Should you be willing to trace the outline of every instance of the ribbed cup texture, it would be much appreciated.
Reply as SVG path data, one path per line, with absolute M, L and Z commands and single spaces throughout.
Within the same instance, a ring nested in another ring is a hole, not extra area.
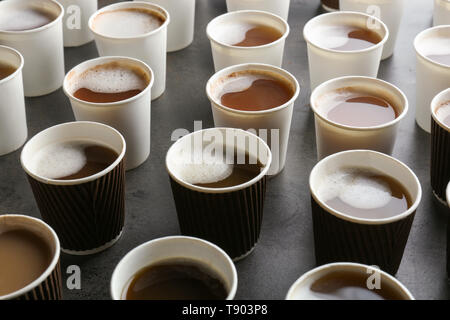
M 431 185 L 434 192 L 440 199 L 446 203 L 446 188 L 450 180 L 450 132 L 442 127 L 432 117 L 431 132 Z
M 124 224 L 125 212 L 125 201 L 124 197 L 125 185 L 125 175 L 123 159 L 118 166 L 104 176 L 92 181 L 75 185 L 55 185 L 43 183 L 28 176 L 35 198 L 43 219 L 55 230 L 60 240 L 62 249 L 74 251 L 83 251 L 96 249 L 106 244 L 119 236 Z
M 405 218 L 392 223 L 375 225 L 358 224 L 341 219 L 326 211 L 312 197 L 312 211 L 314 234 L 316 263 L 319 265 L 335 262 L 355 262 L 370 265 L 376 265 L 381 269 L 393 275 L 395 275 L 399 267 L 409 235 L 414 218 L 415 212 L 409 215 Z
M 170 179 L 181 231 L 183 235 L 198 237 L 209 241 L 217 245 L 229 254 L 232 260 L 243 256 L 251 251 L 259 238 L 263 215 L 263 211 L 266 186 L 266 177 L 264 177 L 256 183 L 244 189 L 233 192 L 225 193 L 205 193 L 192 190 L 181 185 L 171 178 Z
M 450 280 L 450 212 L 448 212 L 448 216 L 447 233 L 447 275 Z
M 33 289 L 20 296 L 15 299 L 17 300 L 62 300 L 62 284 L 60 266 L 59 260 L 55 267 L 49 276 L 41 283 Z

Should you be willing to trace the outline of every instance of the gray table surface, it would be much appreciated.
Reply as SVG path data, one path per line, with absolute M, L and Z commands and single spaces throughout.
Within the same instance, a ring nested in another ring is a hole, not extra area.
M 204 128 L 214 126 L 209 102 L 205 94 L 205 84 L 214 71 L 209 42 L 205 33 L 207 23 L 214 17 L 226 12 L 225 0 L 197 0 L 195 41 L 185 50 L 168 54 L 167 67 L 167 88 L 164 95 L 152 103 L 152 144 L 150 157 L 141 167 L 126 173 L 126 224 L 122 238 L 115 246 L 99 254 L 83 257 L 75 257 L 62 254 L 63 283 L 67 280 L 66 267 L 73 264 L 80 266 L 82 278 L 80 290 L 64 290 L 64 299 L 109 299 L 109 282 L 114 267 L 126 253 L 141 243 L 163 236 L 180 234 L 173 199 L 164 163 L 165 155 L 171 143 L 172 130 L 179 128 L 193 130 L 194 120 L 201 120 Z M 295 75 L 301 86 L 301 94 L 295 105 L 286 168 L 280 175 L 269 181 L 261 236 L 255 251 L 247 258 L 237 263 L 239 282 L 236 299 L 283 299 L 291 284 L 301 275 L 315 266 L 308 176 L 316 161 L 313 114 L 309 108 L 310 89 L 306 45 L 302 35 L 303 26 L 311 18 L 320 13 L 319 0 L 292 0 L 289 19 L 291 32 L 287 40 L 283 67 Z M 418 176 L 422 184 L 424 195 L 416 216 L 400 269 L 397 276 L 418 299 L 450 299 L 450 289 L 445 270 L 446 212 L 433 198 L 429 184 L 429 136 L 414 124 L 415 97 L 415 53 L 412 45 L 414 36 L 431 25 L 432 0 L 408 0 L 394 56 L 381 64 L 379 77 L 395 84 L 405 92 L 410 102 L 410 112 L 401 125 L 394 156 L 409 165 Z M 0 158 L 0 212 L 40 216 L 30 188 L 19 162 L 20 150 Z M 26 99 L 29 137 L 48 127 L 74 119 L 70 104 L 61 89 L 47 96 Z M 83 61 L 97 56 L 95 44 L 91 43 L 78 48 L 65 48 L 66 71 Z M 100 0 L 100 6 L 118 1 Z

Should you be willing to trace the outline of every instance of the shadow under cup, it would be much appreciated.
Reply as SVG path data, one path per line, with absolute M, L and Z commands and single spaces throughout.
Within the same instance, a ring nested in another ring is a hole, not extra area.
M 125 201 L 124 197 L 125 179 L 124 157 L 126 149 L 125 140 L 119 132 L 111 127 L 99 123 L 78 121 L 66 123 L 51 127 L 37 134 L 24 146 L 21 156 L 21 164 L 26 173 L 39 209 L 43 218 L 56 232 L 60 238 L 62 250 L 67 253 L 77 255 L 92 254 L 103 250 L 114 244 L 119 238 L 122 232 L 125 216 Z M 79 140 L 88 141 L 109 147 L 118 154 L 117 159 L 107 168 L 93 175 L 81 179 L 69 180 L 58 180 L 45 178 L 34 173 L 32 169 L 33 156 L 41 149 L 51 144 Z

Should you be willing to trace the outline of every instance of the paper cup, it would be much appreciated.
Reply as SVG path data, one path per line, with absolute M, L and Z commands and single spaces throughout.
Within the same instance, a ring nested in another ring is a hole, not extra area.
M 166 85 L 167 28 L 170 21 L 169 13 L 161 7 L 147 2 L 136 1 L 130 2 L 126 1 L 107 6 L 97 11 L 89 20 L 89 27 L 94 34 L 96 45 L 99 52 L 100 56 L 124 56 L 134 58 L 142 61 L 148 65 L 152 70 L 154 74 L 154 84 L 151 90 L 151 96 L 153 100 L 159 97 L 164 93 Z M 166 19 L 159 28 L 147 33 L 133 37 L 118 37 L 111 35 L 101 34 L 95 30 L 95 20 L 98 15 L 105 12 L 128 8 L 141 8 L 154 11 Z
M 262 220 L 266 185 L 266 175 L 270 166 L 272 157 L 270 150 L 266 143 L 254 134 L 239 129 L 223 128 L 213 128 L 194 132 L 181 138 L 171 146 L 166 157 L 166 166 L 169 176 L 181 231 L 183 235 L 198 237 L 213 242 L 227 252 L 234 260 L 238 260 L 248 255 L 254 248 L 259 238 Z M 235 150 L 248 152 L 251 157 L 258 160 L 264 166 L 259 175 L 243 184 L 225 188 L 209 188 L 197 186 L 188 182 L 181 177 L 179 166 L 176 162 L 184 152 L 189 152 L 192 144 L 201 151 L 203 143 L 210 142 L 213 137 L 216 144 L 225 150 Z M 235 138 L 238 142 L 236 146 Z
M 227 13 L 217 17 L 208 24 L 206 32 L 209 39 L 210 39 L 213 59 L 216 72 L 229 66 L 246 63 L 259 63 L 268 64 L 280 67 L 282 65 L 285 42 L 290 30 L 287 22 L 280 17 L 268 12 L 252 10 L 245 10 Z M 234 46 L 227 43 L 226 36 L 237 32 L 232 26 L 245 23 L 270 26 L 277 29 L 282 33 L 282 37 L 275 41 L 265 45 L 250 47 L 244 47 Z
M 404 10 L 404 0 L 340 0 L 340 9 L 343 11 L 352 11 L 366 13 L 375 16 L 383 21 L 389 29 L 389 37 L 384 45 L 382 57 L 382 60 L 390 57 L 394 52 L 395 45 Z
M 149 66 L 139 60 L 123 57 L 101 57 L 95 59 L 89 60 L 82 63 L 75 67 L 66 75 L 63 88 L 66 95 L 70 100 L 76 120 L 81 121 L 93 121 L 103 123 L 113 127 L 118 130 L 125 138 L 127 145 L 127 151 L 125 159 L 125 164 L 126 170 L 131 170 L 139 166 L 146 161 L 150 154 L 151 136 L 151 91 L 154 81 L 153 73 Z M 79 76 L 90 68 L 114 62 L 124 67 L 138 68 L 147 77 L 148 83 L 144 90 L 137 95 L 128 99 L 116 102 L 108 103 L 92 103 L 81 100 L 73 96 L 74 92 L 73 85 Z
M 270 12 L 281 17 L 282 18 L 287 21 L 288 17 L 290 4 L 290 0 L 279 0 L 275 1 L 269 0 L 226 0 L 226 3 L 228 12 L 244 10 L 257 10 Z
M 8 47 L 0 46 L 0 64 L 10 65 L 16 69 L 14 73 L 0 81 L 0 156 L 4 155 L 16 150 L 22 146 L 26 140 L 28 132 L 27 127 L 25 105 L 23 88 L 22 73 L 24 62 L 22 55 L 17 51 Z
M 315 115 L 316 141 L 318 160 L 322 159 L 329 155 L 342 151 L 356 149 L 370 149 L 388 154 L 392 154 L 394 147 L 400 122 L 406 116 L 408 109 L 408 102 L 407 98 L 403 92 L 392 84 L 376 78 L 351 76 L 338 78 L 327 81 L 316 88 L 311 95 L 310 105 Z M 348 87 L 356 88 L 373 95 L 382 97 L 394 104 L 399 110 L 397 110 L 399 114 L 397 118 L 387 123 L 378 126 L 366 127 L 356 127 L 344 125 L 335 122 L 328 119 L 323 109 L 327 101 L 321 102 L 327 94 L 339 89 Z
M 414 45 L 416 52 L 416 123 L 429 134 L 431 130 L 431 119 L 430 104 L 433 98 L 441 91 L 447 89 L 450 85 L 450 67 L 433 61 L 426 56 L 433 53 L 433 48 L 430 43 L 430 39 L 441 37 L 450 42 L 450 25 L 430 28 L 423 31 L 417 35 L 414 41 Z M 446 53 L 450 53 L 450 50 Z
M 32 217 L 21 215 L 6 214 L 0 216 L 0 232 L 19 229 L 29 231 L 41 237 L 49 247 L 52 253 L 51 262 L 44 272 L 35 280 L 24 287 L 16 291 L 6 295 L 0 296 L 0 300 L 58 300 L 62 299 L 62 286 L 60 264 L 60 243 L 56 234 L 52 228 L 41 220 Z
M 65 13 L 63 24 L 64 43 L 64 47 L 78 47 L 94 40 L 94 36 L 88 28 L 88 23 L 89 17 L 97 11 L 98 7 L 97 0 L 57 0 L 64 7 Z
M 93 254 L 109 248 L 119 239 L 123 229 L 125 214 L 125 173 L 123 160 L 126 148 L 125 140 L 119 132 L 111 127 L 95 122 L 70 122 L 54 126 L 42 131 L 29 140 L 22 150 L 21 159 L 21 164 L 27 176 L 42 217 L 56 232 L 60 238 L 62 250 L 68 254 L 79 255 Z M 30 169 L 32 162 L 33 155 L 47 145 L 72 140 L 89 140 L 108 146 L 119 154 L 115 162 L 104 170 L 94 175 L 82 179 L 70 180 L 58 180 L 50 179 L 37 175 Z
M 23 70 L 24 94 L 29 97 L 40 96 L 51 93 L 61 87 L 65 73 L 64 68 L 63 34 L 62 19 L 64 15 L 64 9 L 59 3 L 53 0 L 5 0 L 0 2 L 0 20 L 2 15 L 8 15 L 8 10 L 22 8 L 43 8 L 58 17 L 48 24 L 38 28 L 24 31 L 0 31 L 0 44 L 11 47 L 19 51 L 23 55 L 25 62 Z
M 124 291 L 127 285 L 134 275 L 142 269 L 156 263 L 175 258 L 188 259 L 194 260 L 204 265 L 207 269 L 211 269 L 220 275 L 228 291 L 227 300 L 233 300 L 236 293 L 238 280 L 235 265 L 228 255 L 221 249 L 217 246 L 207 241 L 197 238 L 181 236 L 171 236 L 156 239 L 145 243 L 135 248 L 123 257 L 115 269 L 112 276 L 110 289 L 112 300 L 123 300 Z
M 449 279 L 450 277 L 450 215 L 448 215 L 447 234 L 447 275 Z M 447 204 L 450 209 L 450 182 L 449 182 L 446 193 L 447 203 Z
M 450 180 L 450 127 L 448 127 L 444 124 L 442 119 L 436 114 L 437 110 L 444 104 L 450 100 L 450 87 L 437 95 L 433 100 L 431 104 L 431 112 L 432 116 L 431 125 L 431 168 L 430 172 L 431 178 L 431 183 L 433 194 L 446 206 L 446 190 L 448 183 Z
M 332 12 L 340 10 L 339 9 L 339 0 L 321 0 L 321 5 L 324 10 L 328 12 Z
M 418 178 L 405 164 L 385 154 L 367 150 L 354 150 L 334 154 L 322 160 L 312 170 L 309 181 L 312 198 L 312 210 L 316 263 L 320 265 L 333 262 L 346 261 L 378 266 L 382 270 L 394 275 L 399 267 L 412 225 L 416 210 L 421 200 L 422 192 Z M 354 217 L 335 210 L 322 201 L 318 193 L 323 178 L 341 168 L 364 168 L 371 169 L 393 178 L 403 185 L 411 197 L 412 205 L 407 211 L 389 218 L 379 219 L 366 219 Z
M 170 52 L 181 50 L 187 47 L 193 42 L 194 38 L 195 14 L 195 0 L 185 0 L 181 1 L 177 0 L 142 0 L 156 4 L 167 10 L 170 16 L 170 22 L 167 31 L 167 51 Z
M 433 26 L 444 25 L 449 25 L 450 23 L 450 1 L 448 0 L 434 0 L 434 5 L 433 22 Z
M 364 274 L 368 279 L 371 275 L 377 273 L 380 277 L 380 284 L 381 288 L 387 286 L 393 289 L 405 300 L 415 300 L 415 299 L 409 290 L 400 282 L 394 277 L 383 271 L 367 265 L 354 263 L 347 263 L 343 262 L 341 263 L 332 263 L 321 266 L 309 271 L 300 277 L 290 288 L 286 296 L 286 300 L 310 300 L 315 299 L 308 294 L 308 293 L 312 285 L 318 280 L 333 272 L 355 272 L 355 274 Z
M 324 82 L 331 79 L 344 76 L 358 76 L 377 77 L 381 57 L 384 45 L 388 38 L 389 32 L 385 24 L 377 18 L 362 13 L 354 12 L 334 12 L 320 15 L 308 21 L 303 30 L 303 34 L 307 43 L 311 88 L 312 91 L 319 85 Z M 382 39 L 379 43 L 365 49 L 352 51 L 341 51 L 327 48 L 319 45 L 317 39 L 324 35 L 316 31 L 320 28 L 325 25 L 347 25 L 356 26 L 362 28 L 371 28 L 371 30 L 379 34 Z
M 242 64 L 223 69 L 211 77 L 207 84 L 206 89 L 207 95 L 211 103 L 215 127 L 222 127 L 239 128 L 245 130 L 252 130 L 262 138 L 268 144 L 271 149 L 272 155 L 272 163 L 267 175 L 277 175 L 285 166 L 291 122 L 294 106 L 294 102 L 298 97 L 300 90 L 298 82 L 292 74 L 280 68 L 268 65 L 260 64 Z M 279 79 L 285 82 L 293 89 L 294 95 L 289 101 L 278 107 L 262 111 L 246 111 L 238 110 L 227 107 L 221 103 L 219 88 L 220 83 L 229 76 L 234 73 L 244 72 L 246 71 L 260 72 Z

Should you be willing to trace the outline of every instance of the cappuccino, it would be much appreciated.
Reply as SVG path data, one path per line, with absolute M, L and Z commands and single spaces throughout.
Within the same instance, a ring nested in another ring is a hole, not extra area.
M 5 10 L 5 12 L 0 13 L 0 31 L 25 31 L 39 28 L 48 24 L 56 19 L 55 15 L 43 9 L 33 8 L 10 8 L 12 9 Z
M 376 32 L 367 28 L 363 28 L 349 25 L 321 25 L 316 28 L 313 31 L 312 39 L 320 46 L 329 49 L 340 51 L 356 51 L 366 49 L 371 47 L 382 41 L 382 37 Z
M 439 119 L 443 122 L 445 126 L 450 129 L 450 101 L 448 101 L 444 103 L 436 110 L 436 114 Z

